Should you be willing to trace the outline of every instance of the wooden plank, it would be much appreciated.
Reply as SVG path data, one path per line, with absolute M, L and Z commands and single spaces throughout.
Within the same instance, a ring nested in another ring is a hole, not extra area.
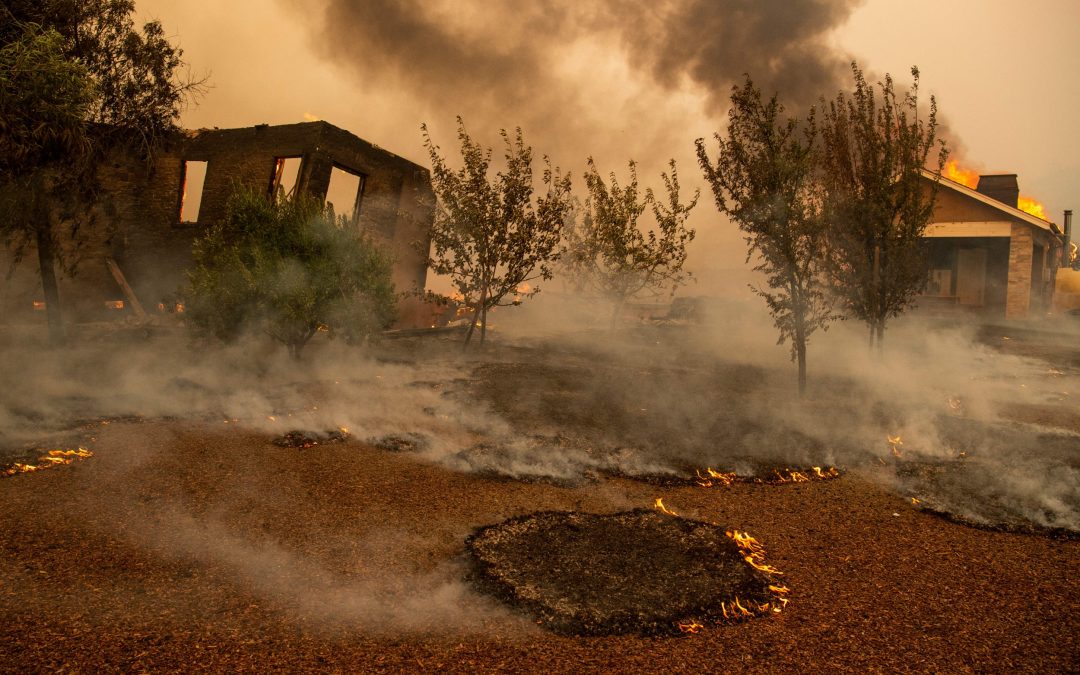
M 143 308 L 116 262 L 110 257 L 106 257 L 106 263 L 110 271 L 124 294 L 136 317 L 147 317 Z

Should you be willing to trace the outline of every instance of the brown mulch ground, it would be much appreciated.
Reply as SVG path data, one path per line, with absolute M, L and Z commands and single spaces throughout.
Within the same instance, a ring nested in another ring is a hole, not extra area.
M 99 431 L 91 459 L 49 471 L 0 479 L 0 671 L 417 671 L 681 672 L 700 671 L 825 672 L 1075 672 L 1080 669 L 1080 542 L 972 529 L 915 510 L 903 499 L 855 473 L 830 481 L 783 486 L 737 484 L 723 489 L 655 486 L 617 478 L 571 488 L 449 472 L 406 454 L 381 451 L 353 441 L 301 450 L 274 446 L 269 438 L 235 427 L 177 421 L 115 423 Z M 689 637 L 559 638 L 463 584 L 463 541 L 475 528 L 539 510 L 569 510 L 608 513 L 651 504 L 657 496 L 678 513 L 748 531 L 759 539 L 793 591 L 783 614 L 717 627 Z

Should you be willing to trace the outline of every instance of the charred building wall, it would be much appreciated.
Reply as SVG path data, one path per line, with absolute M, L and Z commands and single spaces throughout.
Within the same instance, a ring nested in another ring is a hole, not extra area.
M 95 320 L 118 314 L 107 302 L 125 298 L 106 261 L 113 259 L 147 312 L 172 311 L 182 298 L 193 240 L 224 215 L 228 197 L 238 185 L 265 191 L 269 200 L 276 191 L 301 190 L 334 202 L 336 213 L 348 216 L 394 257 L 394 282 L 399 292 L 426 286 L 425 251 L 434 214 L 434 202 L 428 170 L 322 121 L 287 125 L 178 132 L 166 142 L 150 165 L 127 155 L 116 155 L 100 169 L 101 190 L 90 223 L 63 244 L 67 255 L 79 261 L 74 278 L 61 274 L 61 296 L 67 318 L 78 321 Z M 42 296 L 35 255 L 32 250 L 3 284 L 0 300 L 4 320 L 29 319 Z

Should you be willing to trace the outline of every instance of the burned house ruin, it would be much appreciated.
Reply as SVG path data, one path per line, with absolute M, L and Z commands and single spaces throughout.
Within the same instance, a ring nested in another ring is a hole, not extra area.
M 212 224 L 224 216 L 229 194 L 239 185 L 265 190 L 268 200 L 280 191 L 287 193 L 302 190 L 333 203 L 336 213 L 347 217 L 370 236 L 394 258 L 393 279 L 399 292 L 425 288 L 427 267 L 424 255 L 434 214 L 434 201 L 428 170 L 324 121 L 271 126 L 264 124 L 243 128 L 178 131 L 165 142 L 150 166 L 132 156 L 114 156 L 100 168 L 101 190 L 88 227 L 81 228 L 78 239 L 64 243 L 68 254 L 79 260 L 74 278 L 60 276 L 60 292 L 66 317 L 75 321 L 95 321 L 136 313 L 169 313 L 183 310 L 185 273 L 192 263 L 192 242 Z M 31 252 L 0 289 L 0 315 L 7 321 L 31 321 L 45 309 L 35 257 Z M 404 308 L 403 322 L 408 323 L 408 308 Z

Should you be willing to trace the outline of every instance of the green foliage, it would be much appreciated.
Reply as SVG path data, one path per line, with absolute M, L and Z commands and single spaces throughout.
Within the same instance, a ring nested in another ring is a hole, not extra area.
M 98 92 L 84 65 L 65 56 L 63 37 L 54 30 L 30 24 L 15 41 L 0 46 L 0 171 L 10 178 L 24 178 L 41 167 L 82 157 L 88 153 L 90 144 L 86 131 L 85 121 L 98 96 Z
M 84 65 L 65 57 L 63 37 L 54 30 L 28 24 L 17 40 L 0 46 L 0 199 L 0 231 L 5 245 L 18 261 L 31 244 L 36 242 L 38 229 L 49 223 L 49 193 L 55 186 L 63 184 L 66 173 L 75 172 L 88 161 L 91 147 L 85 119 L 97 96 L 97 91 Z
M 832 315 L 822 284 L 827 258 L 825 221 L 822 217 L 821 189 L 817 180 L 815 147 L 816 133 L 812 112 L 805 125 L 794 119 L 781 120 L 784 110 L 775 95 L 765 103 L 749 77 L 741 88 L 734 87 L 726 137 L 715 135 L 719 147 L 715 165 L 710 162 L 703 139 L 696 140 L 698 158 L 706 179 L 712 188 L 719 211 L 731 217 L 745 235 L 748 247 L 747 261 L 756 260 L 755 270 L 765 273 L 769 289 L 754 289 L 767 303 L 779 333 L 779 344 L 791 340 L 791 358 L 798 361 L 800 393 L 806 389 L 806 345 L 812 333 L 826 326 Z
M 82 65 L 95 85 L 97 94 L 85 117 L 85 121 L 93 125 L 98 146 L 119 142 L 133 142 L 149 155 L 165 133 L 173 129 L 187 98 L 201 92 L 203 81 L 181 76 L 182 50 L 168 41 L 159 22 L 147 22 L 140 31 L 134 24 L 135 0 L 7 0 L 0 9 L 0 45 L 16 41 L 24 26 L 33 23 L 55 31 L 61 35 L 65 57 Z
M 850 93 L 842 92 L 824 108 L 821 130 L 823 175 L 830 220 L 831 276 L 833 288 L 849 314 L 869 324 L 871 340 L 881 344 L 887 319 L 902 314 L 924 287 L 927 277 L 927 257 L 922 237 L 933 213 L 936 183 L 928 190 L 922 175 L 933 149 L 937 147 L 936 168 L 939 175 L 948 155 L 943 143 L 936 142 L 936 100 L 931 96 L 928 116 L 922 118 L 918 100 L 919 69 L 912 67 L 913 84 L 904 94 L 898 94 L 889 75 L 876 88 L 867 82 L 857 64 L 851 64 L 856 88 Z
M 669 162 L 671 173 L 662 173 L 667 200 L 660 201 L 649 187 L 642 196 L 639 189 L 635 161 L 629 161 L 630 181 L 623 187 L 613 172 L 610 176 L 610 184 L 606 184 L 590 156 L 585 177 L 588 194 L 585 211 L 581 223 L 570 221 L 565 229 L 567 242 L 562 254 L 562 263 L 581 286 L 591 288 L 613 301 L 616 318 L 627 299 L 646 289 L 658 290 L 667 286 L 672 293 L 691 276 L 683 270 L 687 244 L 695 237 L 695 230 L 686 227 L 686 220 L 700 197 L 697 190 L 688 205 L 680 201 L 680 188 L 674 159 Z M 655 225 L 644 233 L 639 221 L 646 212 L 651 212 Z
M 139 32 L 132 19 L 135 9 L 134 0 L 6 0 L 0 7 L 0 46 L 3 62 L 0 84 L 0 233 L 17 263 L 32 244 L 36 246 L 52 342 L 63 340 L 55 263 L 73 274 L 77 257 L 65 255 L 79 248 L 78 230 L 93 218 L 94 210 L 85 206 L 95 200 L 97 185 L 96 168 L 109 149 L 119 145 L 139 147 L 148 161 L 163 135 L 174 128 L 185 98 L 200 91 L 202 82 L 177 78 L 182 52 L 168 42 L 159 23 L 150 22 Z M 66 231 L 71 246 L 60 246 L 60 234 Z
M 552 265 L 557 258 L 563 227 L 570 213 L 570 179 L 551 167 L 546 157 L 542 180 L 545 193 L 533 199 L 532 148 L 525 145 L 520 127 L 513 138 L 504 130 L 500 132 L 505 143 L 505 168 L 492 179 L 487 178 L 492 152 L 471 141 L 460 116 L 457 120 L 463 167 L 456 171 L 449 168 L 428 134 L 426 125 L 422 125 L 424 143 L 432 161 L 432 182 L 437 201 L 436 216 L 432 231 L 429 265 L 436 273 L 449 276 L 453 287 L 476 312 L 465 341 L 467 346 L 477 325 L 481 327 L 481 345 L 486 334 L 487 314 L 492 307 L 516 303 L 540 290 L 534 284 L 526 289 L 525 284 L 552 277 Z
M 395 302 L 390 259 L 343 217 L 336 217 L 331 208 L 305 193 L 271 202 L 260 190 L 238 189 L 229 200 L 226 218 L 196 241 L 193 249 L 195 268 L 189 272 L 190 286 L 186 318 L 195 329 L 228 341 L 255 327 L 286 345 L 295 358 L 321 326 L 352 343 L 389 326 L 394 317 Z

